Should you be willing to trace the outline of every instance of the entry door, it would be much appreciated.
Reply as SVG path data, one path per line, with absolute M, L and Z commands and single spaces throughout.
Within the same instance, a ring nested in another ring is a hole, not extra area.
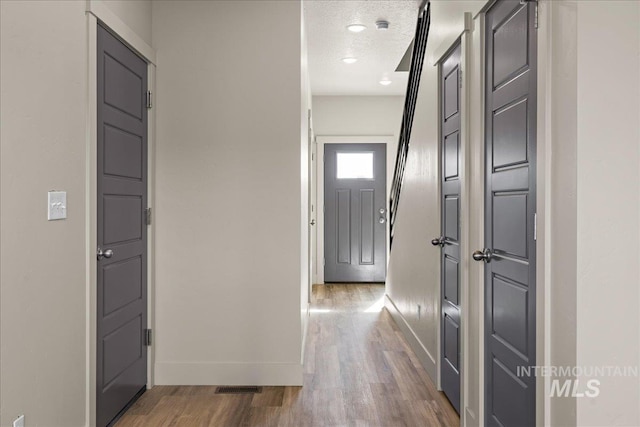
M 537 39 L 534 21 L 536 3 L 500 0 L 488 11 L 486 17 L 486 119 L 485 250 L 474 253 L 474 259 L 485 262 L 485 343 L 486 425 L 491 426 L 535 426 L 535 377 L 518 376 L 518 368 L 535 365 L 536 260 L 535 223 L 536 201 L 536 71 Z
M 385 282 L 386 271 L 386 144 L 326 144 L 324 156 L 325 164 L 325 282 Z
M 144 337 L 147 326 L 147 234 L 145 216 L 147 201 L 147 109 L 144 101 L 147 88 L 147 64 L 100 25 L 98 31 L 97 81 L 98 85 L 98 175 L 97 179 L 98 205 L 97 228 L 98 232 L 97 325 L 97 426 L 107 426 L 147 385 L 147 354 Z
M 433 240 L 432 245 L 441 246 L 441 384 L 443 391 L 459 414 L 460 408 L 460 364 L 461 360 L 460 347 L 460 226 L 459 222 L 460 212 L 460 174 L 461 170 L 460 151 L 460 127 L 461 123 L 460 100 L 460 87 L 461 75 L 460 70 L 461 48 L 459 43 L 442 62 L 440 82 L 441 104 L 441 216 L 441 237 Z

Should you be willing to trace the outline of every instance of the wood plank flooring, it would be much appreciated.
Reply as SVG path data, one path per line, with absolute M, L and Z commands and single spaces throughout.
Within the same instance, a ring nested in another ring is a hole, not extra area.
M 325 426 L 369 426 L 392 427 L 459 426 L 459 418 L 445 396 L 436 389 L 387 311 L 381 309 L 385 286 L 366 284 L 314 285 L 313 301 L 305 354 L 303 387 L 264 387 L 262 393 L 251 395 L 216 395 L 214 386 L 157 386 L 145 393 L 123 416 L 115 427 L 189 427 L 280 426 L 284 427 Z

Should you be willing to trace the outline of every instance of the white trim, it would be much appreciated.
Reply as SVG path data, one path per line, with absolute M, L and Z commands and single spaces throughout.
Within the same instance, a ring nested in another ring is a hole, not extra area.
M 152 209 L 152 219 L 151 224 L 148 228 L 147 233 L 147 312 L 148 317 L 147 322 L 147 328 L 152 329 L 153 333 L 153 337 L 155 337 L 155 246 L 156 221 L 155 190 L 156 162 L 155 158 L 156 150 L 155 132 L 156 114 L 156 100 L 154 95 L 152 101 L 153 108 L 148 111 L 147 158 L 147 207 Z M 153 341 L 148 351 L 147 372 L 147 389 L 151 389 L 155 385 L 154 381 L 155 377 L 154 370 L 156 347 Z M 148 69 L 148 88 L 155 96 L 156 70 L 156 66 L 150 62 Z
M 460 281 L 461 296 L 460 300 L 461 316 L 461 325 L 460 350 L 462 357 L 460 372 L 461 387 L 460 400 L 460 407 L 464 413 L 460 424 L 467 425 L 469 416 L 473 420 L 470 424 L 476 424 L 475 412 L 466 404 L 469 400 L 469 375 L 473 372 L 468 350 L 472 345 L 469 329 L 470 324 L 469 315 L 471 304 L 469 288 L 469 264 L 474 261 L 468 257 L 472 250 L 469 242 L 470 230 L 470 161 L 470 123 L 471 95 L 470 86 L 471 78 L 470 49 L 472 49 L 472 41 L 470 31 L 472 27 L 471 13 L 465 12 L 464 16 L 465 24 L 465 29 L 460 38 L 461 53 L 460 68 L 462 72 L 461 105 L 460 140 L 461 150 L 460 205 L 460 230 L 462 238 L 460 246 L 460 264 L 461 268 Z
M 443 165 L 442 164 L 443 149 L 442 145 L 443 129 L 441 122 L 441 118 L 443 114 L 441 100 L 443 95 L 440 83 L 442 78 L 442 68 L 440 63 L 436 63 L 436 113 L 437 139 L 436 143 L 437 149 L 436 170 L 437 192 L 435 203 L 437 213 L 438 225 L 438 236 L 442 235 L 442 181 L 441 177 Z M 442 274 L 441 248 L 437 248 L 436 253 L 438 257 L 438 261 L 437 272 L 434 279 L 437 284 L 435 295 L 436 299 L 436 355 L 435 359 L 436 369 L 435 383 L 437 390 L 442 391 L 442 384 L 441 367 L 442 359 L 441 355 L 442 351 L 442 326 L 441 322 L 442 312 Z
M 551 135 L 552 91 L 550 76 L 552 52 L 550 45 L 552 39 L 551 26 L 551 8 L 547 1 L 538 2 L 537 56 L 537 156 L 536 185 L 537 235 L 536 258 L 536 365 L 550 366 L 551 360 L 551 309 L 550 292 L 551 274 L 550 267 L 551 247 L 550 228 L 548 222 L 551 218 L 551 183 L 553 182 L 551 172 L 552 139 Z M 536 418 L 539 425 L 551 425 L 550 400 L 550 378 L 539 375 L 536 379 Z
M 104 0 L 86 0 L 86 12 L 92 15 L 107 26 L 121 38 L 128 46 L 134 50 L 147 61 L 152 64 L 156 64 L 156 50 L 148 44 L 134 31 L 128 26 L 106 6 Z
M 85 421 L 87 426 L 94 426 L 96 418 L 96 352 L 97 320 L 95 307 L 97 306 L 97 263 L 94 250 L 97 246 L 97 108 L 97 20 L 94 15 L 88 14 L 87 19 L 87 53 L 87 110 L 86 123 L 87 127 L 86 148 L 86 171 L 85 182 L 86 204 L 85 208 L 86 272 L 86 339 L 86 414 Z
M 389 165 L 395 163 L 395 153 L 393 151 L 393 135 L 363 136 L 320 136 L 316 136 L 317 150 L 317 160 L 316 164 L 317 172 L 317 188 L 316 197 L 317 215 L 316 219 L 317 231 L 316 242 L 317 248 L 316 252 L 317 272 L 317 284 L 324 284 L 324 144 L 346 143 L 350 144 L 369 143 L 381 143 L 386 144 L 386 154 L 387 178 L 385 184 L 385 208 L 389 195 Z M 386 229 L 387 241 L 387 270 L 390 250 L 389 237 L 389 221 L 387 221 Z
M 475 214 L 469 218 L 469 233 L 467 237 L 470 248 L 484 248 L 484 190 L 485 186 L 484 165 L 485 99 L 484 83 L 485 77 L 485 40 L 485 14 L 479 14 L 474 20 L 470 53 L 472 59 L 469 64 L 468 81 L 471 94 L 469 99 L 475 102 L 470 106 L 469 141 L 469 155 L 468 161 L 470 169 L 469 194 L 470 211 L 472 208 Z M 471 419 L 469 425 L 484 425 L 485 409 L 484 376 L 484 318 L 485 314 L 484 287 L 484 267 L 478 263 L 468 264 L 469 272 L 467 279 L 470 293 L 472 285 L 476 287 L 477 294 L 476 316 L 475 320 L 477 327 L 477 343 L 478 349 L 476 370 L 477 368 L 478 388 L 475 392 L 478 396 L 478 404 L 475 424 Z M 475 371 L 471 369 L 467 372 L 471 373 Z M 465 409 L 465 414 L 470 410 Z
M 401 330 L 409 345 L 416 355 L 421 364 L 427 372 L 431 379 L 435 377 L 437 371 L 436 360 L 426 347 L 424 346 L 415 332 L 411 327 L 388 294 L 385 294 L 385 307 L 391 315 L 395 322 Z
M 302 345 L 300 363 L 302 365 L 304 364 L 304 360 L 306 348 L 307 338 L 308 336 L 309 322 L 311 311 L 311 303 L 309 302 L 306 306 L 305 316 L 305 320 L 303 324 Z
M 244 363 L 222 362 L 218 363 L 212 362 L 158 362 L 155 367 L 156 375 L 156 381 L 158 385 L 241 385 L 270 386 L 301 386 L 303 382 L 303 367 L 302 363 L 283 364 L 279 363 Z
M 107 25 L 114 22 L 124 33 L 120 33 L 116 28 L 110 27 L 125 43 L 134 46 L 139 45 L 135 49 L 148 63 L 148 89 L 155 89 L 156 67 L 150 57 L 143 56 L 144 46 L 140 49 L 139 38 L 115 16 L 105 19 L 104 10 L 109 12 L 100 1 L 88 0 L 87 6 L 92 8 L 87 15 L 87 107 L 86 164 L 85 189 L 87 197 L 85 209 L 86 239 L 86 319 L 86 370 L 87 374 L 85 395 L 86 411 L 86 426 L 94 427 L 96 418 L 96 358 L 97 320 L 95 307 L 97 306 L 97 261 L 95 255 L 97 244 L 97 31 L 98 19 Z M 155 226 L 153 225 L 147 229 L 148 260 L 147 295 L 148 301 L 148 328 L 155 328 Z M 155 199 L 155 108 L 148 111 L 148 207 L 154 207 Z M 155 346 L 152 345 L 148 354 L 147 389 L 154 385 Z M 153 61 L 156 52 L 152 49 Z M 154 98 L 154 107 L 158 102 Z

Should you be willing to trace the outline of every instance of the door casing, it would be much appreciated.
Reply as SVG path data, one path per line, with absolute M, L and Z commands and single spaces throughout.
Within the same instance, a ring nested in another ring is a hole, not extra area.
M 363 136 L 327 136 L 317 135 L 315 139 L 317 159 L 316 166 L 316 200 L 317 212 L 321 213 L 316 218 L 316 249 L 317 283 L 324 284 L 324 216 L 321 212 L 324 212 L 324 148 L 325 144 L 351 144 L 382 143 L 386 144 L 387 162 L 387 179 L 385 192 L 388 196 L 390 173 L 392 177 L 393 166 L 390 162 L 395 159 L 395 149 L 397 141 L 393 135 Z M 387 264 L 389 255 L 389 237 L 388 220 L 387 223 Z
M 456 410 L 460 413 L 461 403 L 463 354 L 462 350 L 463 332 L 461 319 L 466 316 L 462 309 L 462 271 L 464 267 L 462 263 L 463 248 L 462 243 L 467 239 L 462 233 L 463 219 L 461 215 L 463 209 L 462 184 L 467 175 L 463 169 L 462 155 L 465 148 L 462 131 L 464 107 L 462 100 L 463 81 L 462 60 L 462 42 L 458 39 L 439 62 L 438 72 L 439 158 L 439 180 L 440 240 L 444 240 L 436 248 L 440 259 L 439 338 L 438 365 L 439 385 Z M 453 295 L 446 281 L 454 278 L 456 282 L 455 301 L 449 300 Z M 455 231 L 446 216 L 453 208 L 455 200 Z M 455 111 L 451 111 L 448 106 L 452 101 L 447 93 L 455 89 Z M 448 160 L 455 155 L 455 174 L 446 175 L 453 166 Z M 451 349 L 447 344 L 455 331 L 455 349 Z M 450 151 L 451 141 L 446 140 L 455 137 L 455 153 Z M 455 360 L 450 360 L 452 355 L 447 356 L 447 349 L 455 353 Z

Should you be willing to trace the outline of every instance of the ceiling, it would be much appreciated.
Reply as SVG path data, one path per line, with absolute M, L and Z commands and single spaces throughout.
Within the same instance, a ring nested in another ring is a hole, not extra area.
M 304 3 L 305 23 L 308 41 L 308 60 L 312 94 L 317 95 L 405 95 L 408 73 L 395 71 L 414 35 L 420 0 L 393 0 L 389 1 L 375 0 L 308 0 Z M 367 25 L 367 29 L 359 33 L 352 33 L 345 27 L 354 23 Z M 389 29 L 385 31 L 376 30 L 375 22 L 379 20 L 389 21 Z M 346 57 L 355 57 L 359 60 L 353 64 L 346 64 L 340 60 Z M 384 79 L 392 80 L 391 84 L 384 86 L 378 83 Z

